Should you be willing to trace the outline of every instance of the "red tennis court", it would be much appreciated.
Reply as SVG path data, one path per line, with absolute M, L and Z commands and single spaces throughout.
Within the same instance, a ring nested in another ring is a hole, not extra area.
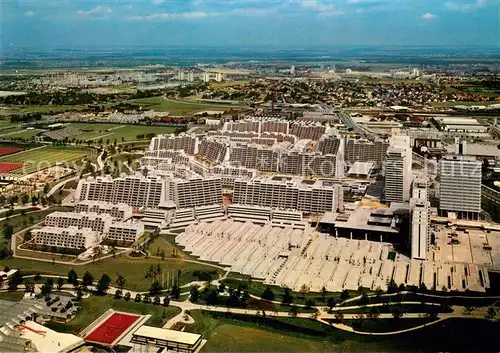
M 85 338 L 85 340 L 97 343 L 109 345 L 116 341 L 119 337 L 129 329 L 136 321 L 140 319 L 140 316 L 130 314 L 114 313 L 102 323 L 91 331 Z
M 16 147 L 4 146 L 0 146 L 0 156 L 8 155 L 14 153 L 19 152 L 24 150 L 24 148 Z
M 0 162 L 0 173 L 7 173 L 24 167 L 22 163 L 16 163 Z

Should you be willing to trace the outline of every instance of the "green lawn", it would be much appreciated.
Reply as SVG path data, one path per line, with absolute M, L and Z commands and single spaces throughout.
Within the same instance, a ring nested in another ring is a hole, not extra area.
M 173 257 L 174 253 L 178 258 L 189 259 L 193 259 L 193 257 L 186 253 L 182 251 L 182 249 L 176 245 L 174 239 L 175 237 L 171 235 L 160 235 L 150 243 L 148 250 L 150 251 L 151 255 L 160 256 L 162 250 L 164 252 L 166 257 Z
M 76 271 L 81 279 L 85 271 L 90 271 L 95 278 L 99 278 L 102 274 L 106 273 L 115 281 L 118 275 L 123 275 L 127 281 L 126 289 L 141 291 L 148 291 L 153 280 L 145 277 L 151 265 L 155 266 L 160 265 L 162 273 L 159 277 L 159 281 L 166 286 L 169 278 L 173 278 L 172 276 L 177 276 L 177 271 L 181 270 L 179 281 L 182 285 L 199 279 L 193 275 L 193 271 L 211 271 L 216 270 L 215 268 L 199 264 L 188 263 L 181 260 L 158 260 L 143 258 L 133 259 L 123 255 L 108 259 L 102 260 L 83 266 L 75 266 L 58 264 L 54 264 L 47 262 L 19 259 L 8 259 L 0 260 L 0 264 L 13 268 L 17 268 L 28 274 L 34 274 L 38 273 L 43 274 L 58 275 L 66 277 L 68 272 L 72 268 Z
M 17 292 L 0 292 L 0 300 L 19 301 L 24 297 L 24 292 L 20 292 L 16 291 Z
M 91 151 L 72 147 L 46 147 L 38 149 L 24 152 L 0 158 L 0 162 L 24 163 L 24 168 L 13 171 L 14 173 L 29 174 L 56 164 L 57 163 L 65 163 L 72 166 L 72 162 L 76 162 L 78 160 L 91 153 Z
M 240 109 L 246 107 L 243 105 L 223 104 L 191 102 L 183 101 L 178 101 L 162 98 L 164 97 L 153 97 L 151 98 L 144 98 L 131 100 L 127 102 L 141 105 L 143 109 L 152 109 L 156 111 L 162 111 L 167 112 L 171 115 L 188 115 L 205 110 L 221 110 Z
M 164 322 L 180 313 L 180 308 L 171 306 L 165 307 L 158 305 L 139 303 L 134 302 L 133 299 L 127 302 L 123 299 L 114 299 L 113 295 L 101 296 L 92 295 L 92 296 L 81 301 L 81 309 L 74 319 L 65 324 L 62 323 L 50 322 L 47 327 L 63 332 L 69 332 L 77 334 L 110 308 L 114 310 L 144 315 L 148 314 L 153 316 L 145 323 L 148 325 L 161 327 Z
M 184 129 L 180 127 L 166 126 L 127 125 L 125 124 L 112 124 L 90 123 L 72 123 L 71 126 L 84 132 L 74 138 L 88 140 L 92 139 L 97 142 L 101 137 L 104 143 L 105 141 L 113 142 L 116 138 L 117 142 L 138 140 L 137 135 L 146 135 L 152 133 L 157 135 L 162 134 L 177 133 Z
M 80 111 L 85 109 L 85 107 L 81 105 L 31 105 L 27 106 L 21 105 L 13 105 L 7 107 L 15 113 L 33 113 L 37 112 L 44 113 L 52 113 L 50 112 L 56 113 L 68 111 Z

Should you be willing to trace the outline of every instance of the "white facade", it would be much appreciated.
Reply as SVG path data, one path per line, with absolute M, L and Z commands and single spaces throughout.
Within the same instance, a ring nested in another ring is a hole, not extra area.
M 465 218 L 474 217 L 481 211 L 481 179 L 482 175 L 481 170 L 482 163 L 473 157 L 457 155 L 450 155 L 442 158 L 439 165 L 440 171 L 440 210 L 446 212 L 456 212 Z
M 411 213 L 411 226 L 410 230 L 411 242 L 411 258 L 425 260 L 430 246 L 430 236 L 429 232 L 430 220 L 430 203 L 428 200 L 428 196 L 427 185 L 425 181 L 415 181 L 413 187 L 413 193 L 410 201 Z
M 412 179 L 412 153 L 409 136 L 393 136 L 390 141 L 390 145 L 387 151 L 385 171 L 385 199 L 388 201 L 401 203 L 410 201 L 410 190 Z
M 42 245 L 73 249 L 85 249 L 98 245 L 102 240 L 102 234 L 93 231 L 89 228 L 78 229 L 77 227 L 68 227 L 64 228 L 47 226 L 40 229 L 33 230 L 33 242 L 38 245 Z
M 185 133 L 177 135 L 172 134 L 160 135 L 153 137 L 149 145 L 149 151 L 164 150 L 182 150 L 189 155 L 193 155 L 197 153 L 197 146 L 198 140 L 195 134 L 190 135 Z
M 80 202 L 75 205 L 74 212 L 77 213 L 88 212 L 100 214 L 109 214 L 114 218 L 123 220 L 131 218 L 133 215 L 133 208 L 123 203 L 119 204 L 115 204 L 106 202 L 93 201 L 85 200 Z
M 137 241 L 144 232 L 144 224 L 141 222 L 113 222 L 110 226 L 107 232 L 104 236 L 110 240 L 121 241 L 125 242 L 130 243 Z
M 47 226 L 64 228 L 73 227 L 80 229 L 88 228 L 95 232 L 102 233 L 107 232 L 114 218 L 110 214 L 85 213 L 64 212 L 56 211 L 46 216 L 44 223 Z

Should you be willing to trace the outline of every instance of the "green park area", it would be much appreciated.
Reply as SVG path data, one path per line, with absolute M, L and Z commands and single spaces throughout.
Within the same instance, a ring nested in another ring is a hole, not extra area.
M 150 109 L 157 111 L 162 111 L 174 116 L 183 115 L 190 115 L 205 110 L 214 110 L 227 111 L 232 109 L 237 110 L 245 107 L 244 105 L 226 104 L 204 103 L 185 101 L 179 101 L 168 99 L 161 97 L 148 98 L 134 99 L 126 102 L 140 105 L 144 111 Z
M 163 288 L 167 287 L 169 283 L 178 278 L 180 286 L 200 279 L 196 274 L 200 272 L 210 272 L 215 280 L 219 272 L 217 268 L 202 264 L 187 262 L 181 259 L 168 259 L 164 260 L 148 258 L 134 258 L 123 255 L 116 255 L 116 257 L 99 260 L 83 265 L 72 265 L 13 258 L 0 260 L 0 264 L 12 268 L 19 268 L 26 274 L 42 274 L 62 276 L 67 276 L 68 272 L 73 268 L 81 279 L 87 270 L 97 279 L 104 274 L 109 275 L 113 281 L 120 275 L 124 277 L 127 282 L 126 289 L 137 291 L 148 291 L 155 280 L 159 281 Z M 148 275 L 152 266 L 155 269 L 159 268 L 159 273 L 155 276 Z
M 142 315 L 152 315 L 145 324 L 151 326 L 160 327 L 168 320 L 181 312 L 180 308 L 172 306 L 166 307 L 141 302 L 139 303 L 133 301 L 135 300 L 126 301 L 122 298 L 117 300 L 111 295 L 105 295 L 101 296 L 93 295 L 85 299 L 82 299 L 79 304 L 82 307 L 74 319 L 67 323 L 50 322 L 47 326 L 52 329 L 62 332 L 67 332 L 77 334 L 109 309 L 113 309 L 117 311 L 125 312 Z
M 0 158 L 0 162 L 19 163 L 24 164 L 24 167 L 14 171 L 14 173 L 30 174 L 34 172 L 54 165 L 57 163 L 69 164 L 81 160 L 86 155 L 90 153 L 91 151 L 83 149 L 70 147 L 41 147 L 43 148 L 34 149 L 19 153 L 10 156 L 8 155 Z
M 101 139 L 103 142 L 108 141 L 113 142 L 116 138 L 117 142 L 139 140 L 148 138 L 149 133 L 150 134 L 158 135 L 163 134 L 177 133 L 182 131 L 183 127 L 163 126 L 129 125 L 120 124 L 92 123 L 71 123 L 71 127 L 78 129 L 83 132 L 74 138 L 85 140 L 95 140 L 96 142 Z

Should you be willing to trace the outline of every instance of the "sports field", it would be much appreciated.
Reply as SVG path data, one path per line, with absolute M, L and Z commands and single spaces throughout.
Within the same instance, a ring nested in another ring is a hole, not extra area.
M 142 105 L 143 110 L 152 109 L 156 111 L 162 111 L 174 116 L 192 115 L 194 113 L 206 110 L 220 110 L 241 109 L 247 107 L 243 105 L 224 104 L 206 103 L 202 103 L 172 100 L 161 97 L 154 97 L 150 98 L 135 99 L 126 102 Z
M 18 163 L 22 163 L 25 167 L 14 171 L 14 173 L 27 174 L 49 167 L 58 163 L 64 163 L 68 164 L 82 158 L 90 152 L 88 151 L 75 148 L 65 148 L 43 147 L 40 148 L 18 153 L 11 156 L 7 156 L 0 158 L 0 162 Z
M 128 314 L 118 313 L 115 312 L 110 316 L 103 322 L 93 329 L 85 338 L 85 340 L 97 343 L 109 345 L 116 341 L 123 333 L 125 333 L 141 316 Z
M 137 135 L 146 135 L 152 133 L 157 134 L 166 134 L 179 132 L 183 128 L 172 126 L 155 126 L 135 125 L 113 124 L 89 123 L 72 123 L 71 126 L 82 131 L 82 133 L 74 138 L 85 140 L 92 140 L 97 141 L 101 139 L 105 142 L 109 139 L 110 143 L 116 139 L 118 142 L 125 141 L 131 141 L 138 140 Z
M 22 151 L 25 149 L 20 147 L 6 146 L 0 146 L 0 156 L 10 155 L 11 154 Z

